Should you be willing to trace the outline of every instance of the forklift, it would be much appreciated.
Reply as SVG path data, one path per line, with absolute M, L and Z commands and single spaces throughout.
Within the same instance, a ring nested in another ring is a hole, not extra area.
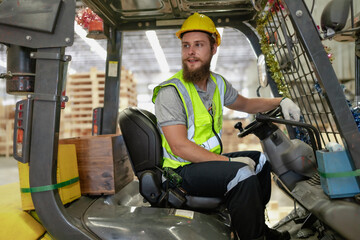
M 221 204 L 222 199 L 206 198 L 179 194 L 177 190 L 178 175 L 161 169 L 162 154 L 161 140 L 156 124 L 156 117 L 151 113 L 138 108 L 127 108 L 118 115 L 123 31 L 135 31 L 180 28 L 184 20 L 196 11 L 211 17 L 217 27 L 231 27 L 243 33 L 248 39 L 258 60 L 260 88 L 269 88 L 275 97 L 285 96 L 290 98 L 300 107 L 303 117 L 301 123 L 281 119 L 278 109 L 264 114 L 257 114 L 255 120 L 247 126 L 236 125 L 240 138 L 254 133 L 260 140 L 264 151 L 273 166 L 274 179 L 280 188 L 294 200 L 295 210 L 275 225 L 276 229 L 289 231 L 293 239 L 357 239 L 360 234 L 360 139 L 358 117 L 358 105 L 350 106 L 321 41 L 344 33 L 345 23 L 351 11 L 351 28 L 345 31 L 355 43 L 356 72 L 355 76 L 356 96 L 360 96 L 360 40 L 359 22 L 355 23 L 352 0 L 333 0 L 325 7 L 322 17 L 322 34 L 316 26 L 304 0 L 232 0 L 205 1 L 159 0 L 150 1 L 84 0 L 82 1 L 103 19 L 107 45 L 104 106 L 97 114 L 97 132 L 104 135 L 116 133 L 116 126 L 120 125 L 129 157 L 138 180 L 131 182 L 113 196 L 84 196 L 70 204 L 62 205 L 57 188 L 31 193 L 37 216 L 48 233 L 56 239 L 236 239 L 228 214 Z M 62 95 L 67 64 L 72 59 L 65 51 L 74 42 L 74 23 L 76 4 L 75 0 L 2 0 L 0 4 L 0 43 L 7 46 L 7 71 L 0 76 L 6 80 L 7 93 L 27 96 L 16 109 L 15 130 L 21 133 L 14 136 L 14 158 L 23 163 L 30 163 L 29 179 L 31 188 L 55 185 L 61 108 L 61 104 L 67 101 L 67 97 Z M 322 148 L 330 142 L 335 142 L 344 146 L 344 151 L 331 153 Z M 116 62 L 117 74 L 109 74 L 110 63 Z M 283 133 L 274 123 L 286 125 L 288 136 Z M 332 161 L 337 163 L 335 170 L 328 166 L 328 152 Z M 163 177 L 169 182 L 165 186 L 160 182 Z

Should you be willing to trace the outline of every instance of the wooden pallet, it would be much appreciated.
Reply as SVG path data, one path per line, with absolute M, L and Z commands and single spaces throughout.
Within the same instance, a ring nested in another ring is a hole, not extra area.
M 98 72 L 96 68 L 91 68 L 90 72 L 86 73 L 77 73 L 68 77 L 66 88 L 66 94 L 69 98 L 69 102 L 66 103 L 66 107 L 62 112 L 62 116 L 60 128 L 60 138 L 66 138 L 91 135 L 92 121 L 92 109 L 99 107 L 103 107 L 104 101 L 105 73 L 101 72 Z M 121 110 L 129 106 L 137 106 L 137 99 L 136 82 L 132 73 L 122 67 L 121 74 L 120 91 L 119 108 Z
M 12 156 L 13 148 L 13 138 L 14 120 L 12 119 L 0 119 L 0 156 L 4 156 L 9 157 L 11 154 Z
M 237 122 L 241 121 L 243 123 L 243 127 L 247 126 L 250 122 L 247 120 L 234 120 L 224 119 L 223 122 L 223 129 L 222 139 L 223 149 L 223 153 L 252 150 L 258 151 L 262 151 L 259 139 L 254 135 L 252 134 L 249 135 L 244 138 L 240 138 L 236 135 L 239 133 L 239 130 L 235 129 L 234 126 Z

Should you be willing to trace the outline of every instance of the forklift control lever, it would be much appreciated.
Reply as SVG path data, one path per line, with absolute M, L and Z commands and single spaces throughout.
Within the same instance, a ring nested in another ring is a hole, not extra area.
M 263 114 L 257 113 L 255 117 L 258 122 L 263 122 L 270 121 L 276 123 L 288 125 L 301 127 L 307 129 L 311 140 L 312 146 L 314 150 L 320 150 L 322 149 L 320 137 L 318 130 L 313 126 L 309 124 L 296 121 L 282 119 L 278 118 L 274 118 Z M 316 142 L 314 136 L 314 134 L 316 138 Z
M 241 132 L 244 130 L 242 126 L 242 122 L 237 122 L 234 127 L 234 128 L 239 130 Z

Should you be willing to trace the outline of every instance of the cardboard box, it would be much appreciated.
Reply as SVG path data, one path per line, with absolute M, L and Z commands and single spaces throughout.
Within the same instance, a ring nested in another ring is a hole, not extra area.
M 107 195 L 115 194 L 134 179 L 134 175 L 127 152 L 123 138 L 121 135 L 100 135 L 98 136 L 94 136 L 66 139 L 61 139 L 59 143 L 68 144 L 75 144 L 76 146 L 80 182 L 81 190 L 81 194 L 98 195 L 102 194 Z
M 58 155 L 57 178 L 57 183 L 64 182 L 79 176 L 76 155 L 76 150 L 74 144 L 59 144 Z M 79 181 L 76 182 L 58 189 L 59 190 L 59 194 L 63 204 L 71 202 L 77 199 L 81 196 L 80 187 Z M 25 164 L 20 162 L 18 164 L 19 170 L 20 188 L 30 188 L 29 179 L 29 167 L 28 163 Z M 21 193 L 21 197 L 22 207 L 23 210 L 33 210 L 34 208 L 33 201 L 32 203 L 31 193 Z
M 351 176 L 347 173 L 354 171 L 350 162 L 350 157 L 347 151 L 327 152 L 320 150 L 316 152 L 321 185 L 325 193 L 331 198 L 336 198 L 351 197 L 356 195 L 360 193 L 359 183 L 357 181 L 356 177 Z

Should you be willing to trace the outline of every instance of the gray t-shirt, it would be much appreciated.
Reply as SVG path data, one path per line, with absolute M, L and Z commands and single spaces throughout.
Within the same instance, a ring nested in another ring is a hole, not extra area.
M 175 87 L 171 86 L 167 86 L 160 89 L 157 97 L 155 103 L 155 114 L 160 125 L 161 126 L 177 125 L 178 124 L 187 125 L 187 119 L 186 112 L 180 97 Z M 195 84 L 194 85 L 203 103 L 207 109 L 211 106 L 212 100 L 216 85 L 211 79 L 207 83 L 207 91 L 204 91 Z M 224 98 L 224 105 L 226 106 L 230 105 L 235 102 L 238 94 L 237 90 L 232 87 L 231 83 L 224 79 L 226 86 L 226 90 Z

